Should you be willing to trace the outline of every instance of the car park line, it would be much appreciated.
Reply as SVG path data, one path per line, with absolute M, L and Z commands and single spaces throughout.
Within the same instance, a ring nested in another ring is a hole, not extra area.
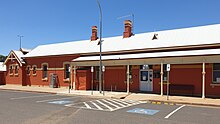
M 81 97 L 79 96 L 73 96 L 75 97 L 70 97 L 60 98 L 52 99 L 48 99 L 44 100 L 36 101 L 38 103 L 47 102 L 57 100 L 69 99 Z
M 167 118 L 166 119 L 173 115 L 173 114 L 182 108 L 186 106 L 187 105 L 183 105 L 179 107 L 170 113 L 166 116 L 163 118 Z
M 27 99 L 30 98 L 34 98 L 45 97 L 52 96 L 56 96 L 56 94 L 51 94 L 49 95 L 42 95 L 32 96 L 22 97 L 10 98 L 12 100 Z

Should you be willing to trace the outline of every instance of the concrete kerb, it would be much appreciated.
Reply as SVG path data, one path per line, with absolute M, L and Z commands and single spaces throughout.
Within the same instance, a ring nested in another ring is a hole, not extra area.
M 156 100 L 148 100 L 146 101 L 149 102 L 153 103 L 152 102 L 158 103 L 157 102 L 172 104 L 170 103 L 174 104 L 179 105 L 188 105 L 201 106 L 214 107 L 220 107 L 220 105 L 213 104 L 209 104 L 197 103 L 181 102 L 175 101 L 170 101 Z M 145 101 L 147 100 L 143 100 L 139 100 L 141 101 Z

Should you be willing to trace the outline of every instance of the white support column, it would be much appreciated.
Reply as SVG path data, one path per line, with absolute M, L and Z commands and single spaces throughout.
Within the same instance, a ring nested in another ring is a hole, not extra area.
M 205 62 L 203 62 L 202 71 L 202 98 L 205 99 L 205 73 L 206 75 L 205 68 Z
M 76 66 L 74 66 L 74 78 L 73 85 L 73 89 L 76 90 Z
M 161 73 L 160 71 L 161 77 L 161 96 L 163 96 L 163 63 L 161 61 Z
M 73 67 L 71 63 L 70 66 L 70 83 L 71 91 L 73 89 L 73 85 L 72 74 L 72 69 Z
M 129 65 L 127 65 L 127 93 L 129 93 L 129 81 L 130 83 L 129 76 Z

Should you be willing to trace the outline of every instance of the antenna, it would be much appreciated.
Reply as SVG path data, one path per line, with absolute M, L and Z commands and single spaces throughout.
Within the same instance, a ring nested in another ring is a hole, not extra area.
M 20 42 L 20 51 L 22 47 L 22 37 L 25 37 L 21 35 L 17 35 L 18 38 L 19 36 Z
M 128 14 L 130 15 L 121 16 L 116 19 L 120 19 L 132 17 L 132 32 L 134 35 L 134 14 Z

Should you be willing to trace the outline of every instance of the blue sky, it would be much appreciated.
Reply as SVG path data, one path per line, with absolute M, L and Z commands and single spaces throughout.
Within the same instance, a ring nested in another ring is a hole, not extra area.
M 32 49 L 39 45 L 44 44 L 58 43 L 62 42 L 89 39 L 91 35 L 91 26 L 95 25 L 99 26 L 99 11 L 96 0 L 0 0 L 0 54 L 7 55 L 12 50 L 19 50 L 19 39 L 16 35 L 23 35 L 22 45 L 23 47 Z M 220 23 L 220 0 L 100 0 L 103 12 L 103 36 L 108 37 L 122 35 L 124 29 L 123 20 L 132 18 L 129 17 L 121 19 L 116 19 L 119 17 L 131 14 L 135 14 L 135 24 L 134 33 L 138 33 L 180 28 Z

